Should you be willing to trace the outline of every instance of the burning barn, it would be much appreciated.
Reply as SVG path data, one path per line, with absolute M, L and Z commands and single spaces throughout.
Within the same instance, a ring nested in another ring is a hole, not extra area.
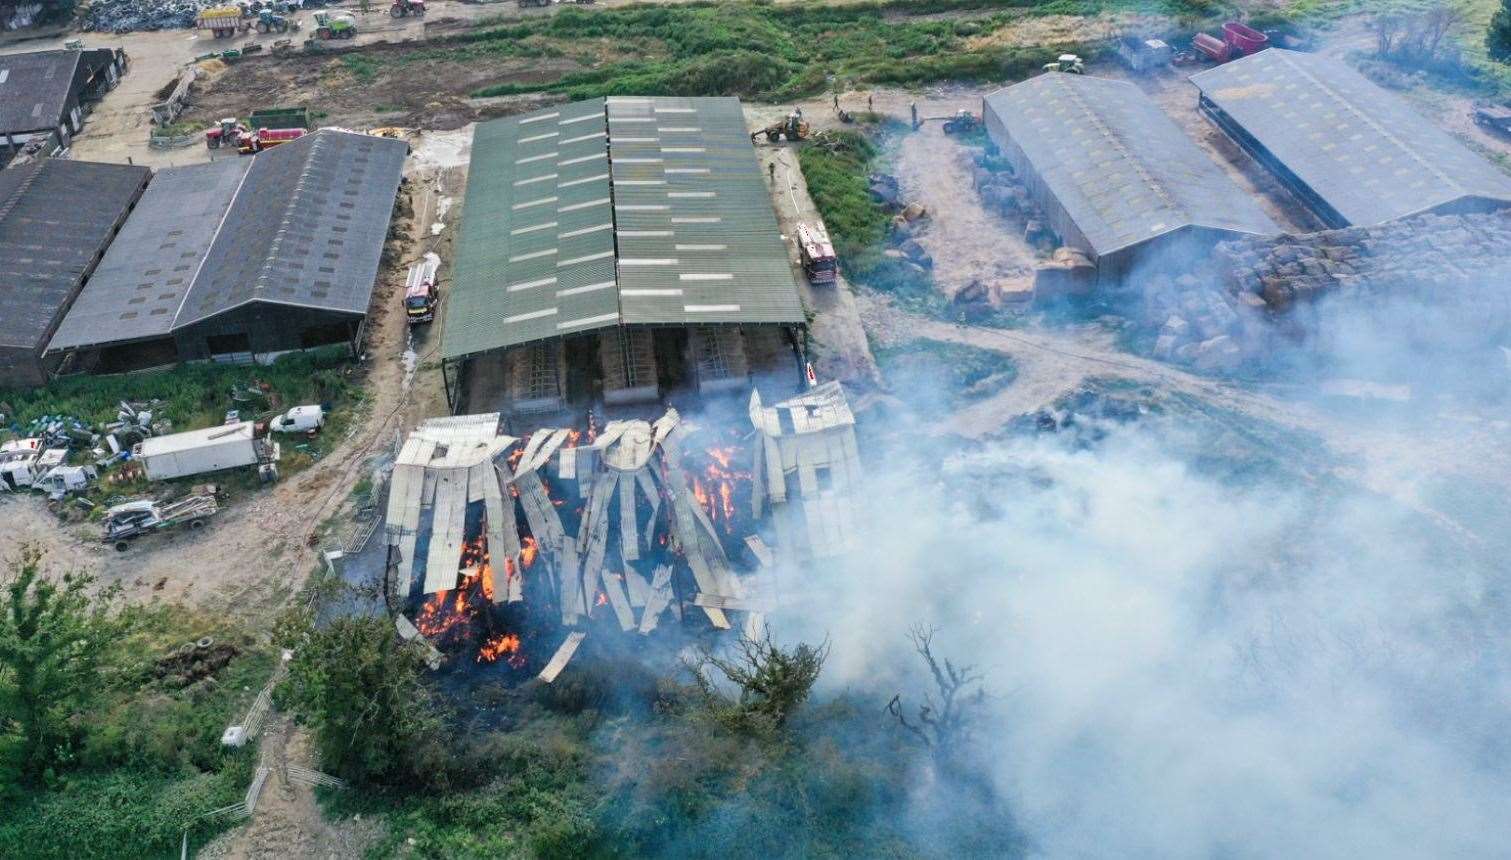
M 806 322 L 789 258 L 747 133 L 739 101 L 732 98 L 609 98 L 578 102 L 480 124 L 475 133 L 453 285 L 447 300 L 442 349 L 449 401 L 454 408 L 501 409 L 511 414 L 558 411 L 569 403 L 598 402 L 611 406 L 657 402 L 666 389 L 688 387 L 705 393 L 742 388 L 767 371 L 796 387 L 795 330 Z
M 1191 80 L 1200 90 L 1200 109 L 1221 129 L 1260 162 L 1329 228 L 1375 225 L 1418 213 L 1465 214 L 1511 206 L 1511 178 L 1411 109 L 1403 100 L 1379 87 L 1341 62 L 1313 54 L 1273 48 L 1191 76 Z
M 1281 231 L 1252 199 L 1224 174 L 1134 83 L 1064 73 L 1045 73 L 987 95 L 983 111 L 988 134 L 1045 214 L 1045 218 L 1062 245 L 1085 253 L 1094 265 L 1097 283 L 1117 283 L 1141 260 L 1161 254 L 1202 255 L 1219 241 L 1249 235 L 1275 235 Z
M 47 344 L 95 271 L 113 238 L 126 220 L 151 175 L 148 168 L 53 159 L 48 159 L 0 171 L 0 387 L 43 385 L 57 363 L 44 355 Z
M 402 632 L 444 653 L 470 653 L 476 662 L 505 662 L 512 672 L 552 680 L 590 631 L 599 627 L 648 636 L 671 620 L 707 629 L 757 628 L 771 603 L 774 556 L 762 534 L 762 514 L 772 510 L 777 553 L 799 564 L 846 546 L 853 523 L 838 510 L 856 490 L 860 478 L 851 417 L 837 382 L 767 410 L 754 398 L 750 415 L 760 431 L 751 450 L 741 444 L 746 431 L 692 424 L 670 409 L 658 419 L 611 421 L 598 430 L 538 429 L 523 439 L 501 434 L 498 412 L 426 421 L 403 443 L 389 489 L 385 533 L 388 546 L 387 593 L 395 607 L 409 613 L 397 621 Z
M 361 340 L 407 150 L 405 142 L 341 131 L 323 130 L 252 157 L 161 170 L 49 344 L 48 351 L 68 371 L 120 372 L 195 360 L 266 362 L 286 352 L 338 343 L 356 351 Z

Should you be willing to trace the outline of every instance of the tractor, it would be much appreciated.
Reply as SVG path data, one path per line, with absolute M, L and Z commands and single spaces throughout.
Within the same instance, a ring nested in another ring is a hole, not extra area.
M 751 143 L 755 143 L 758 137 L 764 134 L 769 143 L 779 143 L 784 136 L 789 142 L 805 140 L 810 136 L 811 130 L 809 123 L 804 119 L 800 108 L 795 108 L 786 118 L 750 134 Z
M 401 18 L 410 15 L 417 17 L 423 17 L 426 11 L 425 0 L 395 0 L 391 6 L 389 12 L 390 16 L 394 18 Z
M 322 11 L 314 13 L 315 31 L 316 38 L 321 40 L 344 39 L 351 39 L 356 35 L 357 27 L 355 18 L 347 13 L 338 13 L 334 14 Z
M 969 134 L 979 129 L 981 124 L 980 119 L 968 110 L 958 110 L 954 117 L 946 119 L 943 123 L 943 131 L 948 135 L 963 134 Z
M 270 9 L 264 9 L 259 12 L 254 26 L 258 33 L 265 34 L 270 32 L 285 33 L 292 28 L 297 29 L 298 23 L 284 16 L 275 13 Z
M 1053 62 L 1046 64 L 1042 67 L 1044 71 L 1051 71 L 1075 74 L 1084 74 L 1084 61 L 1076 54 L 1062 54 Z

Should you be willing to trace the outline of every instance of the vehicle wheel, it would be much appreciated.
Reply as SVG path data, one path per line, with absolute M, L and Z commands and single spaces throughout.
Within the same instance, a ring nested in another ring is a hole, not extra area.
M 259 34 L 265 34 L 269 32 L 270 27 L 266 22 L 260 21 L 256 25 L 256 29 Z
M 205 522 L 203 519 L 193 519 L 188 524 L 189 530 L 198 530 L 204 528 Z
M 202 651 L 207 650 L 213 646 L 215 641 L 212 636 L 205 636 L 195 642 L 195 646 L 197 649 Z
M 114 547 L 118 552 L 126 552 L 129 548 L 129 541 L 122 540 L 115 542 Z
M 780 132 L 774 131 L 769 131 L 765 133 L 769 142 L 776 143 L 780 141 L 781 137 Z
M 395 5 L 390 8 L 390 13 L 391 17 L 396 19 L 404 16 L 405 14 L 404 10 L 399 5 Z

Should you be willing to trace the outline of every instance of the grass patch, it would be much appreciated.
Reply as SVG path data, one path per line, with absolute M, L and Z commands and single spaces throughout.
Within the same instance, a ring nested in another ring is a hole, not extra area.
M 1001 353 L 968 345 L 929 340 L 916 340 L 897 346 L 872 349 L 881 370 L 895 389 L 934 391 L 943 393 L 950 407 L 955 408 L 991 396 L 1011 384 L 1017 375 L 1017 368 L 1011 358 Z
M 70 767 L 51 775 L 45 788 L 18 791 L 2 768 L 0 774 L 0 856 L 40 859 L 174 857 L 186 828 L 193 844 L 200 845 L 230 823 L 202 818 L 203 814 L 242 799 L 255 765 L 255 748 L 227 749 L 219 744 L 220 733 L 243 713 L 272 672 L 274 657 L 248 636 L 214 618 L 176 609 L 126 610 L 139 616 L 133 631 L 115 652 L 96 702 L 76 722 L 78 729 L 66 758 Z M 184 643 L 206 635 L 237 646 L 239 653 L 208 679 L 183 685 L 184 679 L 157 675 L 156 661 Z M 0 753 L 7 739 L 0 733 Z

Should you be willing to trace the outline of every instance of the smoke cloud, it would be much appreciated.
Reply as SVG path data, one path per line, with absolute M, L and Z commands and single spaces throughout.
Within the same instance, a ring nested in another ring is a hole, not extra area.
M 938 456 L 919 443 L 871 460 L 874 474 L 859 551 L 804 582 L 782 583 L 795 598 L 772 620 L 781 638 L 832 639 L 824 681 L 832 689 L 883 690 L 917 702 L 931 685 L 904 634 L 915 623 L 937 626 L 936 652 L 983 669 L 990 697 L 976 731 L 976 754 L 1036 851 L 1048 856 L 1488 856 L 1504 851 L 1511 797 L 1505 705 L 1511 698 L 1503 557 L 1410 508 L 1339 481 L 1286 469 L 1270 461 L 1235 462 L 1205 430 L 1184 430 L 1178 414 L 1114 428 L 1090 445 L 1080 433 L 1004 439 Z

